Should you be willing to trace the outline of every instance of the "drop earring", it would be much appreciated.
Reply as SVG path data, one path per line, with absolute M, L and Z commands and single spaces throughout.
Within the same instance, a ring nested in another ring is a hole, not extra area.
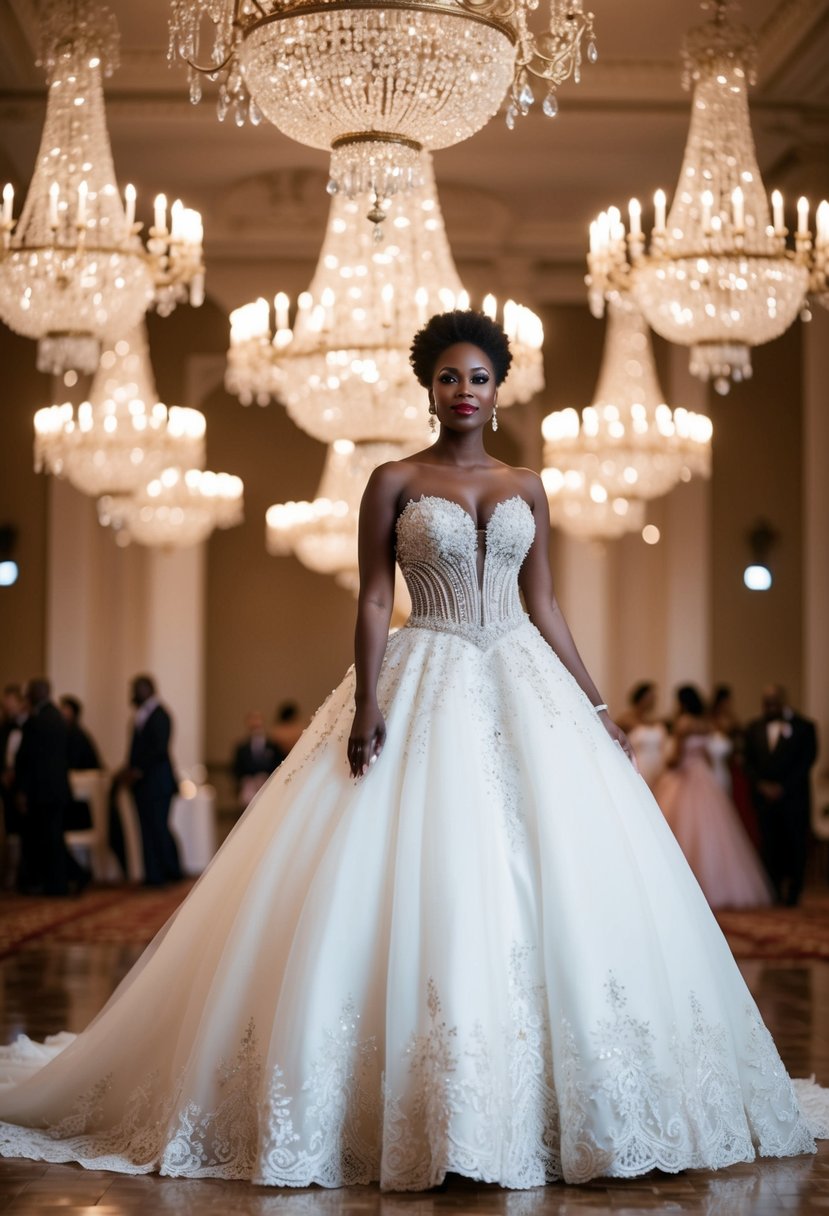
M 493 432 L 497 432 L 498 428 L 497 411 L 497 399 L 493 405 L 493 412 L 491 422 Z
M 430 400 L 429 407 L 429 424 L 431 433 L 434 434 L 437 429 L 437 424 L 436 417 L 437 411 L 434 401 Z

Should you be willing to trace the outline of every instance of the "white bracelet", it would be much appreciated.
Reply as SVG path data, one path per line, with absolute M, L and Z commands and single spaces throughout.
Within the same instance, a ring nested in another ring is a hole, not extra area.
M 598 714 L 604 711 L 608 711 L 608 705 L 604 703 L 593 706 L 594 711 Z

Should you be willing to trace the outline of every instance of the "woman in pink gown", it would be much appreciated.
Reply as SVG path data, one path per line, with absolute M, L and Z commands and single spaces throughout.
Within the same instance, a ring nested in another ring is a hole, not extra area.
M 654 794 L 711 908 L 740 908 L 766 906 L 772 902 L 769 882 L 733 804 L 714 774 L 710 755 L 711 723 L 705 716 L 702 698 L 693 686 L 684 686 L 677 691 L 678 711 L 674 728 L 673 755 L 669 767 L 655 785 Z

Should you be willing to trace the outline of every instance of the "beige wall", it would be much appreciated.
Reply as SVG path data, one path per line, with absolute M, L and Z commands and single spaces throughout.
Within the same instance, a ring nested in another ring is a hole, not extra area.
M 803 461 L 802 384 L 801 366 L 803 331 L 798 323 L 779 340 L 754 350 L 754 377 L 722 399 L 710 393 L 710 406 L 715 429 L 712 495 L 712 667 L 715 679 L 733 684 L 738 707 L 743 715 L 756 714 L 762 685 L 775 679 L 784 682 L 796 706 L 801 703 L 803 687 L 802 604 L 803 587 L 801 486 Z M 774 584 L 766 594 L 746 590 L 741 577 L 751 555 L 745 536 L 759 516 L 768 519 L 781 538 L 771 556 Z
M 35 409 L 45 403 L 50 381 L 34 371 L 34 345 L 0 325 L 0 475 L 0 525 L 12 524 L 18 531 L 16 558 L 20 566 L 20 578 L 14 587 L 0 589 L 0 682 L 22 681 L 45 670 L 46 566 L 46 535 L 47 491 L 46 480 L 34 474 L 32 464 L 32 419 Z

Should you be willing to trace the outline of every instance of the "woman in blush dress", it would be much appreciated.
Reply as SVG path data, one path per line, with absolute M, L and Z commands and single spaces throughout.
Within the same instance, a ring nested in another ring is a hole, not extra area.
M 743 767 L 744 730 L 734 710 L 732 688 L 726 684 L 717 684 L 712 697 L 710 715 L 713 727 L 712 739 L 716 740 L 713 747 L 719 758 L 713 757 L 715 773 L 734 804 L 745 829 L 758 854 L 760 850 L 760 838 L 759 827 L 751 793 L 751 788 Z
M 791 1082 L 702 894 L 576 649 L 555 597 L 548 560 L 549 512 L 541 478 L 493 459 L 483 443 L 511 357 L 504 332 L 481 313 L 453 312 L 433 318 L 415 338 L 411 360 L 440 430 L 434 446 L 374 470 L 362 501 L 356 661 L 281 766 L 254 800 L 193 891 L 90 1027 L 71 1042 L 13 1045 L 5 1065 L 19 1080 L 0 1099 L 0 1152 L 132 1173 L 243 1179 L 273 1186 L 380 1184 L 388 1190 L 420 1190 L 440 1184 L 449 1171 L 511 1188 L 729 1164 L 816 1149 L 804 1105 L 827 1097 L 817 1086 Z M 396 560 L 406 579 L 413 607 L 408 624 L 389 636 Z
M 653 682 L 645 681 L 637 685 L 630 691 L 628 709 L 620 716 L 619 723 L 625 731 L 633 748 L 639 772 L 652 790 L 665 768 L 668 734 L 665 724 L 655 717 L 657 690 Z
M 740 908 L 766 906 L 772 902 L 771 887 L 755 851 L 744 829 L 733 804 L 715 775 L 712 759 L 712 743 L 715 737 L 701 697 L 693 686 L 685 685 L 677 691 L 677 708 L 668 768 L 655 786 L 654 794 L 695 876 L 712 908 Z

